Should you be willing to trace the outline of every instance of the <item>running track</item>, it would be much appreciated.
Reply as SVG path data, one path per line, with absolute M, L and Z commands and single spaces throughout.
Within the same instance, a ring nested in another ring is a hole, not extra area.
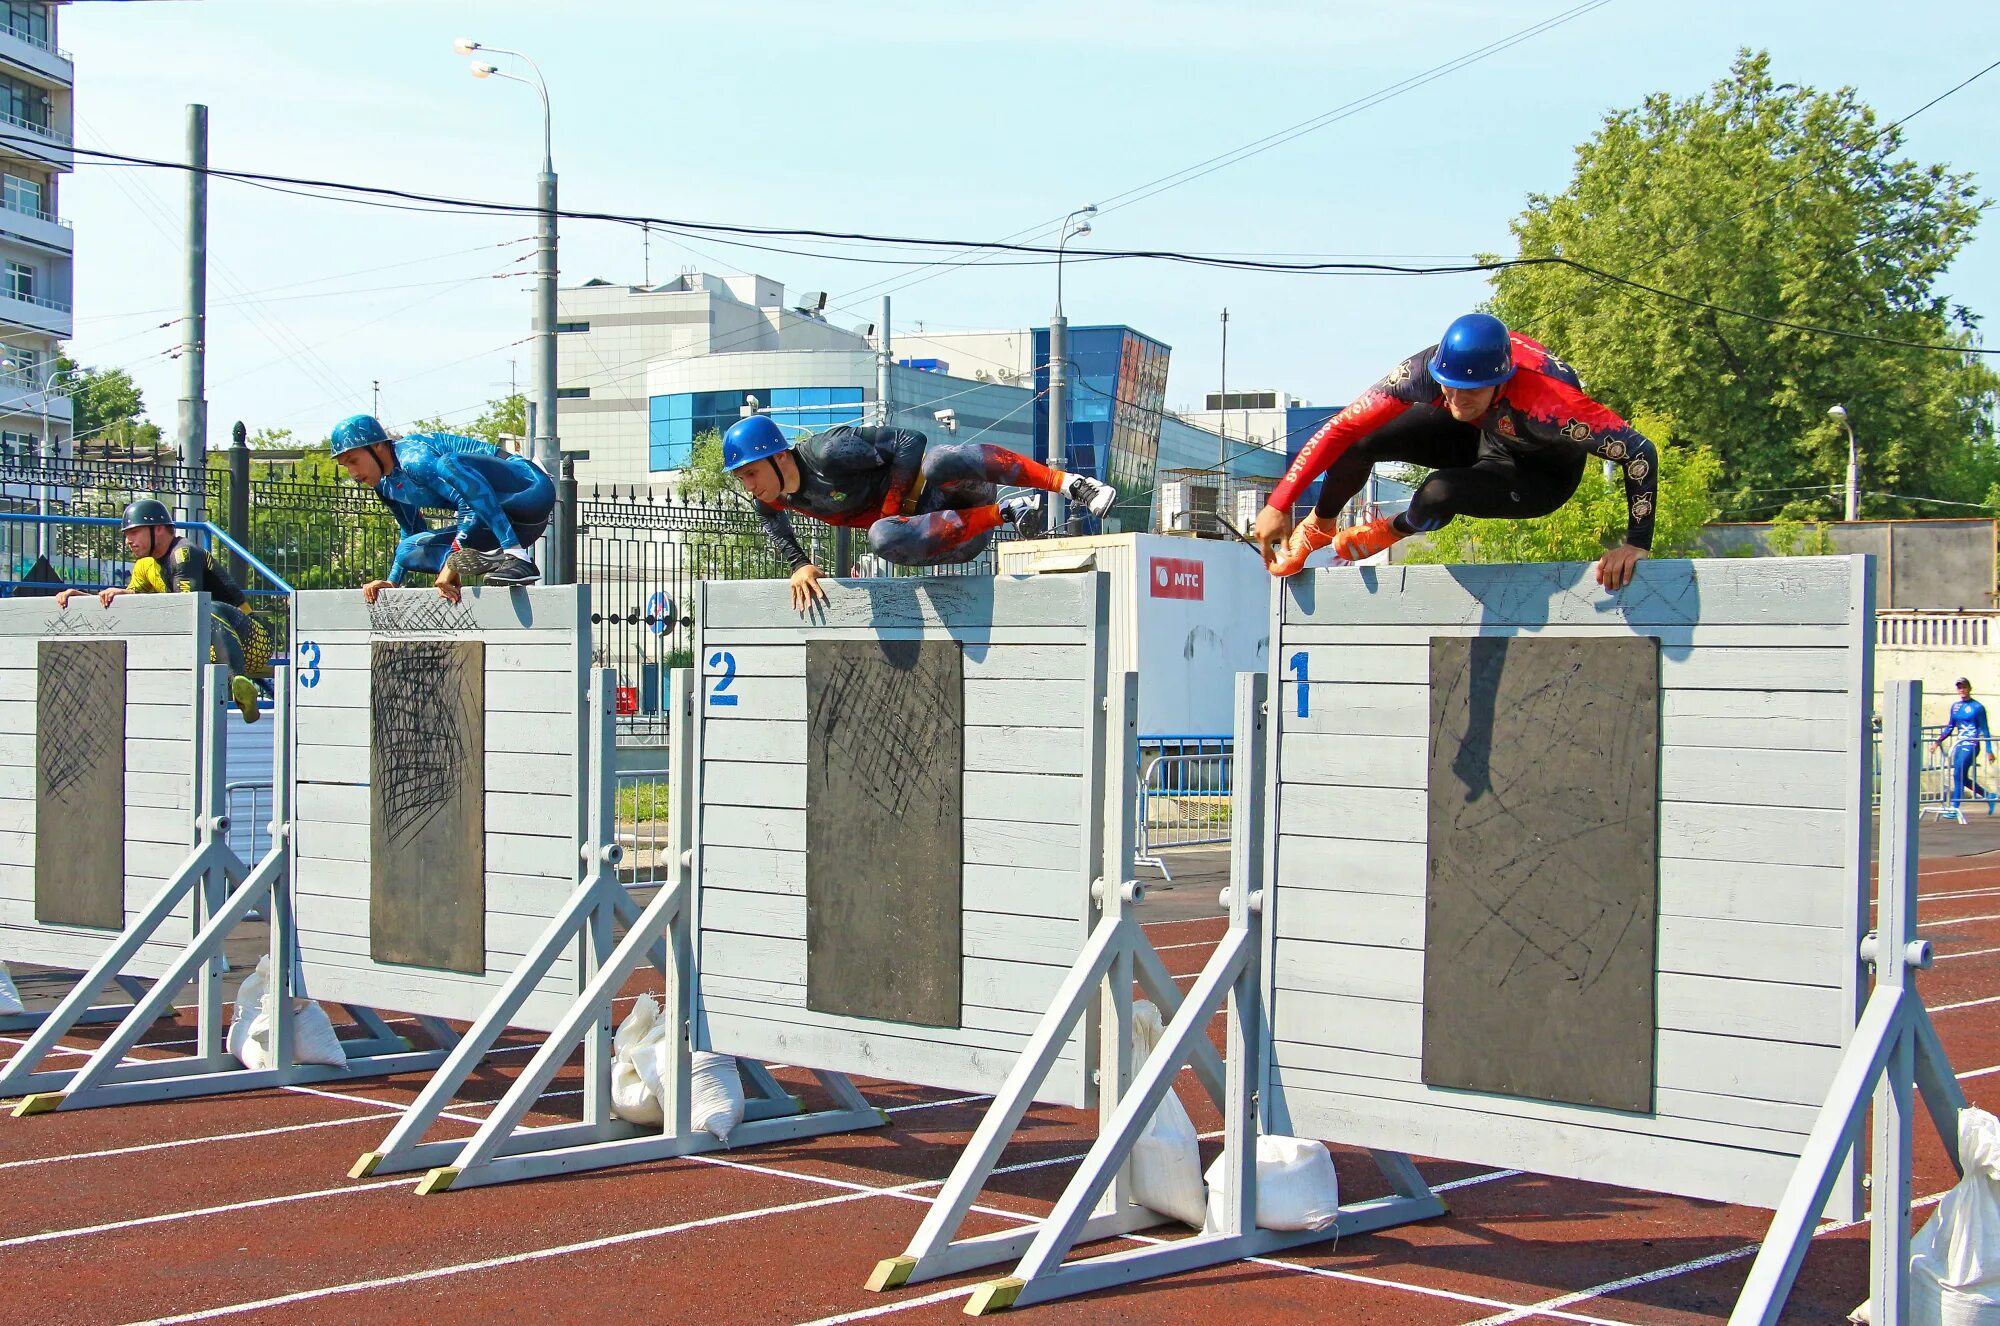
M 0 1121 L 0 1282 L 9 1320 L 43 1323 L 629 1321 L 724 1323 L 950 1322 L 978 1275 L 874 1295 L 861 1287 L 876 1259 L 900 1252 L 981 1113 L 985 1099 L 863 1080 L 868 1098 L 894 1112 L 891 1128 L 785 1146 L 417 1198 L 413 1176 L 354 1182 L 342 1177 L 421 1085 L 414 1076 L 329 1090 L 301 1089 Z M 1449 1219 L 1021 1312 L 1027 1321 L 1171 1323 L 1205 1319 L 1271 1322 L 1674 1324 L 1723 1318 L 1769 1217 L 1767 1213 L 1451 1163 L 1419 1161 L 1433 1185 L 1448 1186 Z M 1972 1103 L 2000 1113 L 2000 856 L 1926 860 L 1919 923 L 1941 958 L 1918 982 Z M 1070 1110 L 1035 1109 L 965 1232 L 980 1233 L 1047 1210 L 1092 1136 L 1092 1118 Z M 1805 1263 L 1786 1321 L 1839 1323 L 1866 1293 L 1865 1228 L 1825 1228 Z M 1147 928 L 1185 989 L 1222 930 L 1220 918 L 1165 922 Z M 435 1136 L 466 1135 L 528 1055 L 519 1037 L 492 1059 Z M 1919 1121 L 1918 1222 L 1952 1180 L 1945 1153 Z M 1365 1158 L 1334 1148 L 1345 1197 L 1370 1196 L 1383 1187 Z M 1220 1117 L 1188 1078 L 1182 1093 L 1213 1157 Z M 576 1116 L 574 1064 L 541 1104 L 550 1119 Z M 188 1030 L 164 1025 L 149 1037 L 165 1054 Z M 812 1101 L 804 1075 L 779 1068 L 778 1076 Z M 80 1052 L 103 1032 L 89 1029 L 65 1042 Z

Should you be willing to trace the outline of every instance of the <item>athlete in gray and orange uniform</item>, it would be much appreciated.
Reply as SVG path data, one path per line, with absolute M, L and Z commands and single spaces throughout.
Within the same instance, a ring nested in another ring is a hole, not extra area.
M 1438 345 L 1413 355 L 1321 428 L 1298 455 L 1254 525 L 1254 537 L 1273 575 L 1296 574 L 1314 551 L 1332 545 L 1341 561 L 1360 561 L 1413 534 L 1435 530 L 1457 516 L 1527 520 L 1553 513 L 1573 496 L 1590 456 L 1616 462 L 1623 468 L 1628 507 L 1627 537 L 1598 562 L 1597 579 L 1606 589 L 1622 589 L 1650 548 L 1657 497 L 1657 455 L 1653 444 L 1618 415 L 1584 393 L 1578 375 L 1539 344 L 1486 314 L 1470 314 L 1453 321 Z M 1398 461 L 1430 468 L 1405 513 L 1336 532 L 1336 513 L 1364 486 L 1373 464 Z M 1326 477 L 1314 511 L 1293 530 L 1289 511 L 1303 489 L 1322 472 Z

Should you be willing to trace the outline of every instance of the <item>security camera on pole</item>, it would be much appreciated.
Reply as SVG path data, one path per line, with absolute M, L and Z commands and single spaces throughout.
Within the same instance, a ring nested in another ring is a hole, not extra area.
M 552 162 L 552 124 L 547 86 L 536 64 L 521 52 L 492 47 L 468 38 L 458 38 L 453 47 L 461 55 L 483 52 L 517 58 L 531 71 L 532 79 L 501 71 L 492 63 L 476 62 L 470 68 L 475 78 L 497 77 L 529 85 L 539 93 L 544 113 L 544 163 L 538 179 L 537 287 L 534 320 L 536 339 L 536 406 L 531 459 L 553 479 L 561 479 L 557 437 L 556 343 L 557 303 L 557 181 Z M 557 517 L 550 530 L 543 564 L 549 568 L 548 584 L 566 584 L 576 580 L 572 560 L 574 536 L 559 504 Z
M 1070 239 L 1092 233 L 1088 220 L 1078 221 L 1078 217 L 1089 218 L 1097 213 L 1097 205 L 1091 204 L 1065 215 L 1059 238 L 1056 265 L 1056 305 L 1049 329 L 1049 394 L 1048 399 L 1049 441 L 1047 463 L 1053 469 L 1061 470 L 1067 467 L 1067 445 L 1068 411 L 1066 372 L 1066 322 L 1062 310 L 1062 261 L 1064 248 Z M 1065 497 L 1059 492 L 1050 494 L 1048 528 L 1058 534 L 1066 532 L 1067 517 Z

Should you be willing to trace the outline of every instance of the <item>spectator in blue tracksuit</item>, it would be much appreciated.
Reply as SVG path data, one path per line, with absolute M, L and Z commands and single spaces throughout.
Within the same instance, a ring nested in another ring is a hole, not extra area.
M 391 438 L 377 418 L 356 414 L 338 424 L 332 434 L 332 453 L 353 480 L 371 486 L 394 515 L 403 533 L 387 578 L 364 584 L 363 595 L 371 604 L 381 589 L 397 584 L 405 572 L 430 572 L 440 593 L 456 603 L 462 572 L 477 573 L 490 585 L 525 586 L 541 579 L 527 547 L 544 533 L 557 498 L 553 481 L 537 466 L 522 456 L 505 453 L 478 439 L 445 433 L 427 433 Z M 455 511 L 456 525 L 432 529 L 421 512 L 426 508 Z
M 1934 744 L 1941 751 L 1949 742 L 1951 759 L 1950 802 L 1954 811 L 1959 808 L 1964 789 L 1969 785 L 1975 797 L 1985 799 L 1989 794 L 1978 782 L 1976 776 L 1976 759 L 1983 745 L 1991 740 L 1987 714 L 1983 704 L 1971 698 L 1971 687 L 1968 679 L 1961 677 L 1955 682 L 1959 697 L 1950 710 L 1947 725 Z M 1996 757 L 1990 747 L 1986 753 L 1990 765 Z

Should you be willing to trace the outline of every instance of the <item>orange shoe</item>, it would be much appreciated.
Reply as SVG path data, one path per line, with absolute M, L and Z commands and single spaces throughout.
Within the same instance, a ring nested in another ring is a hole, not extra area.
M 1382 552 L 1407 536 L 1393 525 L 1393 517 L 1380 517 L 1364 525 L 1353 526 L 1340 532 L 1333 540 L 1336 555 L 1346 562 L 1358 562 Z
M 1274 577 L 1287 577 L 1300 571 L 1313 553 L 1334 543 L 1337 537 L 1330 521 L 1322 522 L 1317 512 L 1313 512 L 1295 526 L 1293 533 L 1282 548 L 1266 566 Z

